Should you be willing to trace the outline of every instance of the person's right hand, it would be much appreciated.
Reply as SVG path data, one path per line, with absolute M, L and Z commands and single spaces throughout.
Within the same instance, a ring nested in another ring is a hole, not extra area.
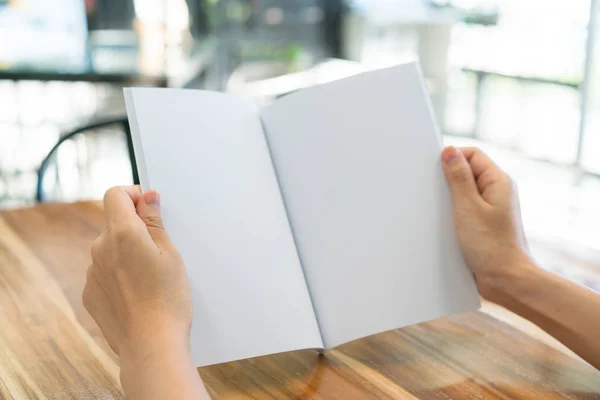
M 449 146 L 442 153 L 442 162 L 444 171 L 452 193 L 457 233 L 462 252 L 475 277 L 480 294 L 488 300 L 495 301 L 497 296 L 502 290 L 503 285 L 509 285 L 516 275 L 534 266 L 528 255 L 528 249 L 522 225 L 516 188 L 509 176 L 496 166 L 488 156 L 476 148 L 457 148 Z

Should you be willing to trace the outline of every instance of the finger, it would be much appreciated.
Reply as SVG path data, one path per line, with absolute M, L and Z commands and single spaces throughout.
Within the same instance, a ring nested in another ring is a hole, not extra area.
M 450 186 L 455 206 L 458 206 L 467 202 L 473 202 L 481 197 L 477 188 L 473 172 L 470 165 L 465 156 L 460 150 L 452 146 L 445 148 L 442 154 L 442 159 L 443 169 L 447 180 Z
M 92 262 L 97 263 L 99 263 L 102 252 L 101 247 L 102 249 L 102 236 L 100 236 L 92 242 L 90 249 L 90 253 Z
M 104 200 L 104 209 L 108 226 L 137 217 L 136 211 L 135 207 L 141 196 L 141 190 L 139 186 L 130 186 L 128 187 L 112 187 L 105 193 Z
M 493 160 L 486 154 L 478 148 L 461 148 L 461 150 L 469 162 L 474 175 L 475 176 L 477 185 L 482 194 L 488 187 L 493 184 L 504 180 L 508 177 L 505 172 L 501 170 Z
M 148 191 L 141 196 L 137 204 L 137 213 L 146 226 L 147 229 L 155 243 L 160 247 L 168 246 L 170 245 L 170 241 L 163 224 L 160 207 L 160 196 L 158 192 L 154 191 Z
M 106 239 L 108 232 L 107 228 L 105 227 L 98 237 L 91 243 L 90 250 L 90 255 L 93 263 L 100 264 L 103 253 L 105 247 Z
M 96 286 L 96 283 L 94 279 L 94 265 L 90 264 L 87 268 L 86 273 L 86 282 L 84 288 L 82 292 L 82 303 L 87 311 L 90 313 L 94 311 L 94 307 L 96 303 L 93 301 L 93 297 L 94 290 Z
M 86 274 L 86 280 L 89 280 L 91 277 L 91 273 L 92 275 L 93 271 L 94 264 L 92 263 L 87 267 Z
M 463 153 L 465 157 L 468 161 L 474 174 L 475 178 L 477 178 L 485 172 L 491 169 L 495 169 L 501 171 L 499 167 L 496 164 L 488 155 L 478 148 L 472 147 L 463 147 L 458 149 Z
M 97 324 L 112 350 L 118 355 L 120 350 L 117 331 L 119 331 L 116 320 L 117 313 L 109 297 L 104 289 L 97 279 L 98 274 L 95 270 L 96 266 L 90 265 L 88 268 L 88 278 L 82 294 L 82 301 L 85 308 Z

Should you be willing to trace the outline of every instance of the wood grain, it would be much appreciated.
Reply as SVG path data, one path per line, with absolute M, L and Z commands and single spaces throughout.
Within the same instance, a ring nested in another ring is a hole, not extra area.
M 350 343 L 321 356 L 310 350 L 287 353 L 218 365 L 199 369 L 211 395 L 217 399 L 551 399 L 600 399 L 600 373 L 579 359 L 488 315 L 479 312 L 464 314 L 382 334 Z M 123 395 L 118 382 L 118 361 L 106 345 L 96 325 L 80 303 L 89 257 L 89 246 L 104 226 L 103 210 L 95 203 L 78 203 L 68 205 L 60 204 L 0 212 L 0 399 L 122 399 Z

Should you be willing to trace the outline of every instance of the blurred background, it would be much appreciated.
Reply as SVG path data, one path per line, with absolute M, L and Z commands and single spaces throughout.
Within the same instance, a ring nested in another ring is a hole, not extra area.
M 0 0 L 0 207 L 17 207 L 47 202 L 99 199 L 109 186 L 130 184 L 136 180 L 122 91 L 125 86 L 153 86 L 209 89 L 239 94 L 264 105 L 289 92 L 363 71 L 419 59 L 446 144 L 477 145 L 491 154 L 519 183 L 525 224 L 532 250 L 545 266 L 600 290 L 600 237 L 600 47 L 597 0 L 112 0 Z

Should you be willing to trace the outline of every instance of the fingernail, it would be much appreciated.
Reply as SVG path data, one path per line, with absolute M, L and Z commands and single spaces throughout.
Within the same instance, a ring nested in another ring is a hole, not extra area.
M 443 152 L 442 157 L 443 161 L 445 164 L 449 164 L 455 159 L 459 156 L 460 153 L 458 149 L 453 146 L 448 146 Z
M 148 205 L 155 208 L 159 208 L 160 206 L 160 196 L 158 192 L 154 191 L 149 191 L 144 194 L 145 200 Z

